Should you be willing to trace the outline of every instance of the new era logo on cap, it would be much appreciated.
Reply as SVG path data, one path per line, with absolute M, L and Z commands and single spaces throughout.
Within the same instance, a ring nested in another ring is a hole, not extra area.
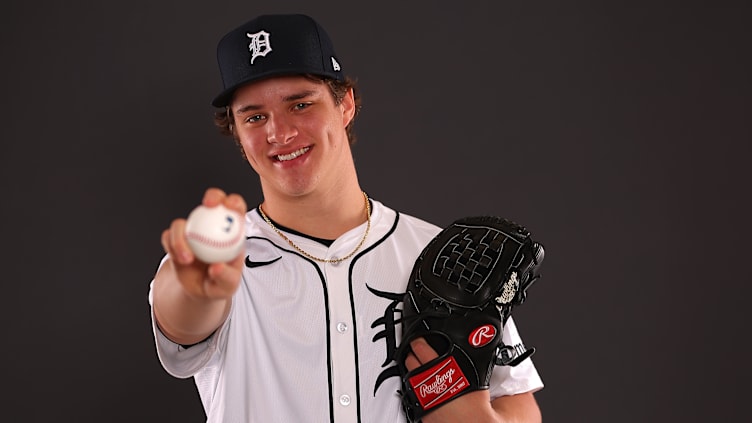
M 285 14 L 281 15 L 262 15 L 231 31 L 220 40 L 217 49 L 217 58 L 224 89 L 211 103 L 217 107 L 224 107 L 229 103 L 235 90 L 241 85 L 264 78 L 280 75 L 311 74 L 343 81 L 342 68 L 333 47 L 333 43 L 324 29 L 311 17 L 300 14 Z

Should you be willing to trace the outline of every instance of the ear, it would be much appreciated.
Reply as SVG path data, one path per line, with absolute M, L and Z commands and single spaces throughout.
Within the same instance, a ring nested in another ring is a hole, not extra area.
M 228 123 L 228 128 L 230 132 L 233 136 L 235 135 L 234 126 L 234 115 L 231 111 L 230 105 L 225 107 L 225 112 L 227 117 Z
M 348 91 L 342 100 L 340 106 L 343 112 L 343 126 L 345 127 L 351 122 L 354 117 L 355 113 L 355 108 L 354 93 L 352 88 L 348 90 Z

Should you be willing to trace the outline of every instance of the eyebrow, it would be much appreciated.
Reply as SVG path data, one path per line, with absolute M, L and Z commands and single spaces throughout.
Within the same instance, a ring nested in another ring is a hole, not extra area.
M 283 98 L 283 101 L 286 102 L 299 100 L 316 95 L 316 91 L 312 90 L 305 90 L 305 91 L 288 96 Z
M 314 90 L 306 90 L 301 92 L 300 92 L 289 95 L 282 98 L 282 102 L 290 102 L 304 99 L 310 97 L 314 96 L 317 92 Z M 262 105 L 251 104 L 247 104 L 249 105 L 244 105 L 238 108 L 235 113 L 240 114 L 250 111 L 262 109 Z

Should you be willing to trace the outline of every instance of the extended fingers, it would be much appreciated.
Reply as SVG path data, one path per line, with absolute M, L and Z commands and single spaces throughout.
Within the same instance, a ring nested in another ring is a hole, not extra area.
M 233 266 L 231 263 L 214 263 L 207 266 L 207 277 L 204 282 L 204 294 L 210 298 L 229 298 L 236 291 L 241 279 L 241 269 Z
M 185 229 L 186 219 L 176 219 L 172 221 L 169 229 L 162 232 L 161 243 L 166 253 L 182 264 L 190 264 L 194 258 L 193 254 L 187 243 L 185 236 Z
M 413 353 L 416 357 L 421 363 L 425 363 L 434 359 L 438 356 L 437 352 L 432 348 L 424 338 L 420 337 L 413 340 L 410 344 Z
M 224 203 L 225 206 L 237 212 L 243 217 L 247 211 L 247 205 L 243 197 L 238 194 L 230 194 L 225 198 Z
M 218 188 L 208 188 L 206 191 L 202 200 L 202 205 L 209 207 L 214 207 L 221 204 L 237 212 L 242 216 L 247 212 L 247 204 L 241 195 L 233 193 L 229 194 Z
M 213 188 L 208 188 L 205 192 L 202 200 L 202 204 L 208 207 L 214 207 L 219 204 L 223 202 L 228 195 L 221 189 L 212 187 Z
M 417 338 L 410 342 L 411 352 L 406 355 L 405 362 L 405 367 L 410 371 L 438 357 L 438 355 L 434 349 L 429 345 L 425 339 L 421 337 L 422 338 Z
M 406 367 L 408 371 L 412 371 L 419 367 L 421 365 L 420 361 L 415 357 L 415 355 L 411 352 L 407 354 L 407 355 L 404 362 L 405 366 Z

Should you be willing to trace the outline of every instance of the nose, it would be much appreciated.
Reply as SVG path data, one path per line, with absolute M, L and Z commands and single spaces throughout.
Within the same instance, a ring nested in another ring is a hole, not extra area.
M 286 144 L 293 140 L 297 134 L 297 130 L 293 123 L 284 117 L 282 116 L 272 116 L 268 118 L 267 126 L 267 142 L 271 144 Z

